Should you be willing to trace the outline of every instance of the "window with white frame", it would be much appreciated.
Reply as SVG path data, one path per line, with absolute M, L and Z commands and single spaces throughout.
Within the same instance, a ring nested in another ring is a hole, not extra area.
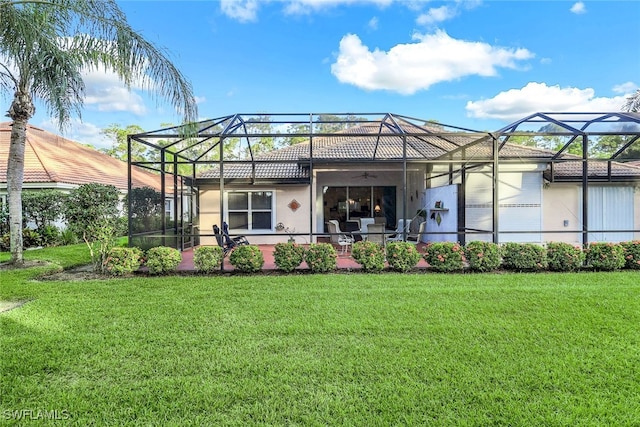
M 239 230 L 272 230 L 273 226 L 274 196 L 274 191 L 234 191 L 227 193 L 227 206 L 228 222 L 230 229 Z

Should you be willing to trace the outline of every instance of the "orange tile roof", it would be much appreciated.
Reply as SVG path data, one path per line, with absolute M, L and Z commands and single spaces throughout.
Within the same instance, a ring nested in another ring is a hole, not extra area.
M 95 149 L 70 140 L 28 124 L 25 149 L 24 183 L 60 183 L 76 185 L 91 183 L 97 183 L 111 185 L 126 191 L 128 174 L 127 163 L 100 152 Z M 0 182 L 7 183 L 7 164 L 10 141 L 11 127 L 11 122 L 0 123 Z M 159 190 L 161 181 L 159 175 L 140 169 L 134 168 L 132 172 L 133 186 L 138 187 L 146 186 Z

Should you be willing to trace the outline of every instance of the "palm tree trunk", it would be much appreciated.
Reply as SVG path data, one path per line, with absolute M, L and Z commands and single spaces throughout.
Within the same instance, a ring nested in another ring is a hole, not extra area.
M 9 206 L 10 238 L 11 264 L 20 265 L 24 264 L 23 253 L 23 239 L 22 190 L 24 178 L 24 161 L 27 123 L 35 111 L 31 97 L 26 90 L 16 93 L 8 114 L 13 119 L 7 168 L 7 186 Z

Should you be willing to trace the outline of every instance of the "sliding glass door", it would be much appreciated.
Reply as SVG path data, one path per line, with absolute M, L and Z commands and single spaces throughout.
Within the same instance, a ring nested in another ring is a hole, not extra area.
M 341 187 L 325 186 L 323 190 L 324 222 L 331 220 L 337 220 L 340 224 L 341 230 L 347 230 L 347 221 L 356 221 L 360 218 L 380 217 L 385 219 L 387 227 L 393 227 L 396 222 L 396 188 L 391 186 L 367 186 Z

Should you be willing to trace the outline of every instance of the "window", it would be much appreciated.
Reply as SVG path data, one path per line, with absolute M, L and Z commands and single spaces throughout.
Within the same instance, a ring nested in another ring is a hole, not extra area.
M 272 230 L 273 226 L 273 211 L 274 193 L 271 191 L 254 191 L 240 192 L 227 192 L 227 203 L 228 221 L 230 229 L 241 230 Z

